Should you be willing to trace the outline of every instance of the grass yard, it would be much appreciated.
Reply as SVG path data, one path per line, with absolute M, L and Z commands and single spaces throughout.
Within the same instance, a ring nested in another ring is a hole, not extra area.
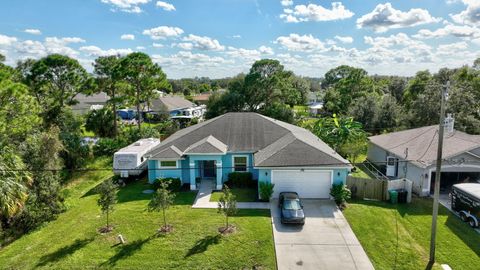
M 218 227 L 223 226 L 224 218 L 213 209 L 191 209 L 192 205 L 196 192 L 182 192 L 177 194 L 174 206 L 167 210 L 167 220 L 174 225 L 174 232 L 165 236 L 156 237 L 155 233 L 161 221 L 161 214 L 147 212 L 146 207 L 151 195 L 141 193 L 152 186 L 144 182 L 133 182 L 118 192 L 118 202 L 110 220 L 115 226 L 114 232 L 104 235 L 97 233 L 97 229 L 104 225 L 105 219 L 96 203 L 98 196 L 92 189 L 112 174 L 108 171 L 91 171 L 76 175 L 65 190 L 67 197 L 68 210 L 56 220 L 14 242 L 0 251 L 0 269 L 31 269 L 35 268 L 68 269 L 108 268 L 127 269 L 250 269 L 257 265 L 265 269 L 275 269 L 275 257 L 270 216 L 269 211 L 255 210 L 242 210 L 230 221 L 238 226 L 237 233 L 227 236 L 220 236 L 217 232 Z M 109 163 L 109 159 L 99 159 L 89 165 L 99 168 Z M 116 235 L 122 234 L 128 243 L 122 245 L 117 245 Z
M 257 201 L 257 193 L 256 189 L 248 188 L 234 188 L 230 189 L 233 195 L 235 195 L 237 202 L 253 202 Z M 210 200 L 212 202 L 218 202 L 220 198 L 222 195 L 222 191 L 213 191 Z
M 376 269 L 424 269 L 428 262 L 429 256 L 430 230 L 431 225 L 432 199 L 413 198 L 411 204 L 392 205 L 386 202 L 360 201 L 354 201 L 350 203 L 344 214 L 368 255 Z M 439 264 L 448 264 L 454 269 L 479 269 L 480 263 L 480 235 L 442 206 L 440 206 L 437 230 L 436 269 L 441 269 Z M 397 245 L 397 230 L 398 232 L 398 248 Z

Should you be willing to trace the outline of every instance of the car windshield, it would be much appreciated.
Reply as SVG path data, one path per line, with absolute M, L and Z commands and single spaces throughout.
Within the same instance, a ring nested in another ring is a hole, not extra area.
M 297 210 L 301 209 L 301 205 L 299 201 L 300 200 L 296 200 L 286 199 L 283 204 L 283 208 L 287 210 Z

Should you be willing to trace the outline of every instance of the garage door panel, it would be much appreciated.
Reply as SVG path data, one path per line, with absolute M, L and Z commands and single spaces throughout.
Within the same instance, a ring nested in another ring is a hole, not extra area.
M 274 170 L 272 173 L 272 183 L 275 184 L 273 197 L 278 197 L 280 192 L 293 191 L 298 193 L 301 198 L 322 198 L 326 199 L 330 198 L 330 192 L 332 175 L 332 171 L 318 170 L 307 170 L 303 171 L 295 170 Z

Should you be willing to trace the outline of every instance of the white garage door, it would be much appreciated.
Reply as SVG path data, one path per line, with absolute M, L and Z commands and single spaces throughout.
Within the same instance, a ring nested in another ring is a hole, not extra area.
M 331 171 L 319 170 L 307 170 L 303 171 L 297 170 L 274 170 L 272 173 L 272 183 L 275 183 L 273 198 L 278 198 L 279 192 L 293 191 L 298 193 L 301 198 L 315 198 L 328 199 L 332 182 L 332 178 Z

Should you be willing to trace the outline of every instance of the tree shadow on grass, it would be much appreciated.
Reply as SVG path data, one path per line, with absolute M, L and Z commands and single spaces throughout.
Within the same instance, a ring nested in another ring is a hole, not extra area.
M 464 222 L 458 217 L 451 213 L 446 220 L 445 225 L 473 251 L 480 257 L 480 245 L 477 244 L 480 242 L 480 235 L 472 228 L 467 224 L 469 223 Z
M 94 240 L 94 238 L 88 238 L 86 239 L 77 239 L 71 244 L 60 248 L 54 252 L 46 255 L 42 256 L 36 266 L 39 267 L 45 266 L 48 264 L 54 263 L 58 261 L 59 261 L 65 257 L 71 255 L 84 247 Z
M 143 239 L 136 240 L 130 243 L 128 243 L 121 245 L 116 245 L 117 249 L 117 253 L 106 262 L 102 264 L 103 267 L 106 263 L 107 264 L 111 266 L 115 266 L 116 265 L 118 261 L 125 259 L 131 256 L 142 248 L 144 244 L 148 243 L 151 240 L 156 237 L 158 235 L 154 235 L 147 238 L 142 240 Z
M 193 247 L 189 249 L 189 250 L 185 256 L 185 258 L 198 254 L 202 253 L 206 251 L 210 245 L 217 244 L 220 242 L 221 235 L 219 234 L 218 234 L 214 236 L 207 236 L 202 239 L 198 240 Z

